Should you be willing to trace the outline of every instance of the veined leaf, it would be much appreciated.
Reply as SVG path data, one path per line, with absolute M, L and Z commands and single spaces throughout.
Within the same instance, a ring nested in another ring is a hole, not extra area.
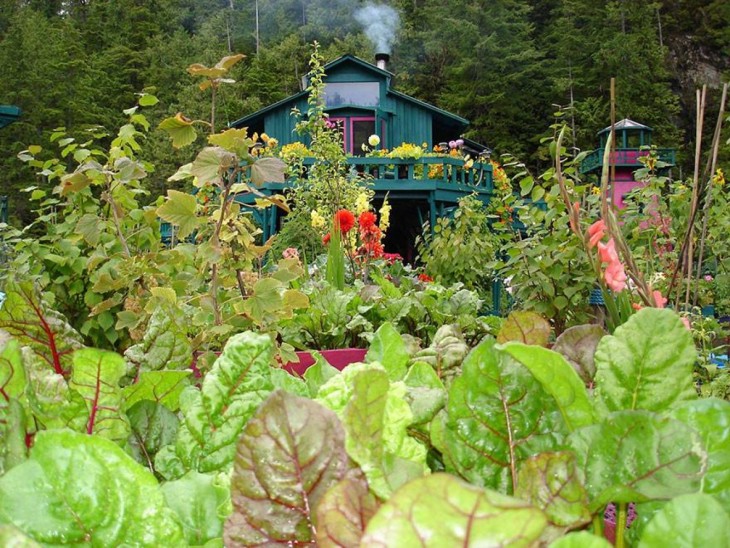
M 227 481 L 219 476 L 198 473 L 193 471 L 188 473 L 178 480 L 167 482 L 162 485 L 161 490 L 169 507 L 177 513 L 179 520 L 183 527 L 186 542 L 191 546 L 208 546 L 208 542 L 219 540 L 222 547 L 223 524 L 224 518 L 220 516 L 220 508 L 228 503 L 230 496 L 230 489 Z
M 11 523 L 40 543 L 54 545 L 74 545 L 117 546 L 143 544 L 153 546 L 181 545 L 182 533 L 171 510 L 167 508 L 154 476 L 139 465 L 114 443 L 101 437 L 75 433 L 67 430 L 39 431 L 29 460 L 17 466 L 0 478 L 0 523 Z
M 127 370 L 123 358 L 116 353 L 96 349 L 88 348 L 76 351 L 73 355 L 73 372 L 69 386 L 83 396 L 86 401 L 89 414 L 86 430 L 88 434 L 96 434 L 106 438 L 116 440 L 125 439 L 129 434 L 129 423 L 122 410 L 122 392 L 118 382 Z
M 276 390 L 261 406 L 247 424 L 238 442 L 231 487 L 234 511 L 225 524 L 226 545 L 297 544 L 315 541 L 314 511 L 329 488 L 343 478 L 349 462 L 344 447 L 345 432 L 335 414 L 311 400 Z
M 197 185 L 200 186 L 210 182 L 217 184 L 220 182 L 222 172 L 228 169 L 236 166 L 237 161 L 235 155 L 228 151 L 220 147 L 206 147 L 202 149 L 193 162 L 190 171 L 197 179 Z
M 129 409 L 133 405 L 139 401 L 144 400 L 154 401 L 163 405 L 172 411 L 177 411 L 179 407 L 179 400 L 181 392 L 189 385 L 189 378 L 192 371 L 147 371 L 141 373 L 136 383 L 123 388 L 125 409 Z
M 66 321 L 61 314 L 47 307 L 32 282 L 17 282 L 10 279 L 5 285 L 6 301 L 0 309 L 0 328 L 6 331 L 23 346 L 28 346 L 58 374 L 69 376 L 71 369 L 71 352 L 83 346 L 82 338 Z
M 678 495 L 697 491 L 700 487 L 707 455 L 698 434 L 680 421 L 662 417 L 646 411 L 623 411 L 612 413 L 605 422 L 580 429 L 572 433 L 567 441 L 575 453 L 582 481 L 588 491 L 591 511 L 595 512 L 610 502 L 642 502 L 653 499 L 669 499 Z
M 125 359 L 132 365 L 134 369 L 141 372 L 162 370 L 187 369 L 192 361 L 192 350 L 185 331 L 178 323 L 175 318 L 175 314 L 180 312 L 166 303 L 157 306 L 152 314 L 141 342 L 127 349 L 124 354 Z
M 691 427 L 699 434 L 708 453 L 707 469 L 702 480 L 700 490 L 705 493 L 712 494 L 724 507 L 726 511 L 730 514 L 730 402 L 713 398 L 702 398 L 697 400 L 681 403 L 670 412 L 670 416 L 682 422 Z
M 579 531 L 577 532 L 572 532 L 558 539 L 550 544 L 548 548 L 611 548 L 614 546 L 603 537 L 597 536 L 588 531 Z
M 248 154 L 250 147 L 254 145 L 254 141 L 248 136 L 248 132 L 246 128 L 239 129 L 231 128 L 219 133 L 208 136 L 208 142 L 213 145 L 220 147 L 233 153 L 240 157 Z
M 17 340 L 9 338 L 5 340 L 0 339 L 0 394 L 6 398 L 12 397 L 19 398 L 24 394 L 27 382 L 25 371 L 22 360 L 22 355 L 20 346 Z
M 215 68 L 222 69 L 228 71 L 237 63 L 246 57 L 244 54 L 232 54 L 234 55 L 225 56 L 220 60 L 216 63 Z
M 413 481 L 396 492 L 378 511 L 369 522 L 361 546 L 399 547 L 410 546 L 498 546 L 525 547 L 535 546 L 547 523 L 545 515 L 539 510 L 520 500 L 492 491 L 480 489 L 447 474 L 437 473 Z
M 18 399 L 11 397 L 6 400 L 4 396 L 0 398 L 0 477 L 9 470 L 24 461 L 27 457 L 26 436 L 27 432 L 26 425 L 27 421 L 24 407 Z
M 379 502 L 369 490 L 368 485 L 361 471 L 355 469 L 348 472 L 344 478 L 328 490 L 316 508 L 317 524 L 316 545 L 322 548 L 337 548 L 347 546 L 359 546 L 367 524 L 379 507 Z
M 378 362 L 383 365 L 391 381 L 402 380 L 405 375 L 410 356 L 400 335 L 390 322 L 386 322 L 378 328 L 373 337 L 366 358 L 366 362 Z
M 578 325 L 569 328 L 558 336 L 552 350 L 563 355 L 576 371 L 586 385 L 594 381 L 596 369 L 594 355 L 599 342 L 606 333 L 599 325 Z
M 542 453 L 529 458 L 523 462 L 518 474 L 518 482 L 515 494 L 520 499 L 528 501 L 545 512 L 551 524 L 560 528 L 573 529 L 590 522 L 592 517 L 588 507 L 588 496 L 578 477 L 575 456 L 569 451 L 553 453 Z
M 41 548 L 41 545 L 35 542 L 34 540 L 27 536 L 14 526 L 8 524 L 0 525 L 0 546 L 4 546 L 10 548 Z
M 286 179 L 285 175 L 286 169 L 286 164 L 281 159 L 272 157 L 263 157 L 256 160 L 251 167 L 251 180 L 253 184 L 259 186 L 265 183 L 283 183 Z
M 555 399 L 567 426 L 570 431 L 595 423 L 593 405 L 589 398 L 584 384 L 575 371 L 562 355 L 545 348 L 513 342 L 502 345 L 502 350 L 524 365 L 540 383 L 545 391 Z
M 143 400 L 130 407 L 126 413 L 131 426 L 131 433 L 128 439 L 128 449 L 130 454 L 141 464 L 154 472 L 154 456 L 164 447 L 175 442 L 179 422 L 176 415 L 169 410 L 164 405 L 151 401 Z
M 547 346 L 551 330 L 550 325 L 545 318 L 534 312 L 528 311 L 517 311 L 509 314 L 498 334 L 497 341 L 500 343 L 505 343 L 511 341 L 516 341 L 530 345 Z
M 102 220 L 97 215 L 91 214 L 86 214 L 80 217 L 76 225 L 75 232 L 83 236 L 84 239 L 89 245 L 94 246 L 99 242 L 99 238 L 102 232 L 104 224 Z
M 458 474 L 473 483 L 494 488 L 502 492 L 512 493 L 517 481 L 517 471 L 522 461 L 537 453 L 561 450 L 567 430 L 558 406 L 528 370 L 505 353 L 495 349 L 495 340 L 490 338 L 479 344 L 464 360 L 462 376 L 456 378 L 450 387 L 447 408 L 448 416 L 445 433 L 447 459 Z
M 701 493 L 694 493 L 676 497 L 654 515 L 645 527 L 637 548 L 652 548 L 665 545 L 670 538 L 672 546 L 701 547 L 716 547 L 727 546 L 730 538 L 730 517 L 719 502 L 712 496 Z
M 158 128 L 164 130 L 171 136 L 173 147 L 180 148 L 188 145 L 195 141 L 197 134 L 192 124 L 192 121 L 183 116 L 182 113 L 177 113 L 175 117 L 171 117 L 164 120 L 159 124 Z
M 684 326 L 676 313 L 668 309 L 644 308 L 633 315 L 611 335 L 601 339 L 595 354 L 596 372 L 596 402 L 598 409 L 605 414 L 612 411 L 641 409 L 659 412 L 667 411 L 680 402 L 697 399 L 692 373 L 697 354 L 691 334 Z
M 168 195 L 163 205 L 158 208 L 157 213 L 161 218 L 179 227 L 179 238 L 185 238 L 205 221 L 197 217 L 196 213 L 197 209 L 196 199 L 193 195 L 174 190 L 168 190 Z

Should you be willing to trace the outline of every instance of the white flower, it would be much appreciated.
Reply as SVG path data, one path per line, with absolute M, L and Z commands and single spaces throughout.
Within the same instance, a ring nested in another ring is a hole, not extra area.
M 372 147 L 377 147 L 380 143 L 380 139 L 378 135 L 377 134 L 373 134 L 369 136 L 368 140 L 368 144 Z

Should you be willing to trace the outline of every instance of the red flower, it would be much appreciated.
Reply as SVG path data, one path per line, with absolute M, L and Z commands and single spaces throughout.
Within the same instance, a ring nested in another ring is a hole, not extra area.
M 331 239 L 331 235 L 332 234 L 328 233 L 323 237 L 322 241 L 324 245 L 330 244 L 329 243 Z
M 402 261 L 403 259 L 401 255 L 397 253 L 383 253 L 383 257 L 389 264 L 393 264 L 397 261 Z
M 336 212 L 335 217 L 335 223 L 339 226 L 341 231 L 343 235 L 348 233 L 355 225 L 355 217 L 353 213 L 345 209 L 341 209 Z
M 433 282 L 433 278 L 428 275 L 424 273 L 422 273 L 418 275 L 418 279 L 423 282 Z
M 366 211 L 360 214 L 359 220 L 360 230 L 371 232 L 376 222 L 376 215 L 371 211 Z

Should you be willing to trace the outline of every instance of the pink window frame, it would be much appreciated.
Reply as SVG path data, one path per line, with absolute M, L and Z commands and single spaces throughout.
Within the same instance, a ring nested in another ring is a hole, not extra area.
M 349 120 L 348 145 L 345 149 L 347 153 L 354 154 L 352 138 L 354 134 L 354 122 L 373 122 L 374 129 L 376 126 L 376 119 L 372 115 L 367 117 L 350 117 Z

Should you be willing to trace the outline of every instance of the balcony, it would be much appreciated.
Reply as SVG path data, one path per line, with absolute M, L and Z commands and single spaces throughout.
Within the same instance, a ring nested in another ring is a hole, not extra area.
M 611 157 L 611 165 L 618 167 L 631 167 L 639 169 L 642 165 L 638 158 L 649 155 L 649 150 L 634 148 L 628 148 L 626 149 L 618 149 L 614 151 Z M 601 169 L 603 166 L 604 149 L 596 149 L 587 155 L 581 164 L 581 173 L 589 173 Z M 675 165 L 675 149 L 663 148 L 665 149 L 655 149 L 660 161 L 666 163 L 670 167 Z

